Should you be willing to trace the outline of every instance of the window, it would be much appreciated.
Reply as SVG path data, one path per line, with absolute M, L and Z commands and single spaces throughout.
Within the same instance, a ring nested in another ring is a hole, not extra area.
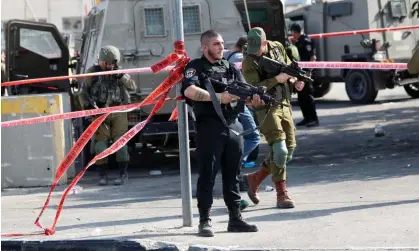
M 32 30 L 21 28 L 20 31 L 20 47 L 26 49 L 35 53 L 43 56 L 47 58 L 61 58 L 61 50 L 55 39 L 51 33 L 46 31 Z
M 394 18 L 402 18 L 407 16 L 407 9 L 405 0 L 391 0 L 389 3 L 389 7 L 391 16 Z
M 267 23 L 268 21 L 268 14 L 266 9 L 253 9 L 248 11 L 249 15 L 250 23 Z M 246 12 L 244 11 L 242 11 L 241 15 L 244 23 L 247 24 L 247 19 Z
M 166 35 L 165 32 L 164 21 L 163 8 L 146 8 L 144 14 L 145 12 L 145 18 L 146 36 L 162 36 Z
M 195 5 L 197 6 L 189 6 L 183 7 L 183 13 L 184 33 L 186 34 L 199 33 L 201 32 L 200 13 L 199 6 Z
M 65 17 L 63 18 L 62 19 L 62 29 L 65 31 L 82 31 L 82 22 L 81 17 Z

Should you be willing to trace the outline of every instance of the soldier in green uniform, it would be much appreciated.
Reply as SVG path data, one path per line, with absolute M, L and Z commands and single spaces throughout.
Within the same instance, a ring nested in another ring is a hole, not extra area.
M 127 74 L 116 74 L 93 77 L 87 77 L 83 83 L 81 92 L 86 100 L 82 103 L 88 104 L 88 108 L 101 108 L 122 105 L 130 103 L 130 97 L 128 91 L 136 91 L 136 86 L 135 81 Z M 94 136 L 94 151 L 96 155 L 108 148 L 111 140 L 115 141 L 128 131 L 128 122 L 127 113 L 111 113 L 99 128 Z M 100 49 L 98 64 L 93 66 L 86 71 L 89 73 L 120 69 L 117 64 L 120 60 L 120 52 L 115 46 L 106 46 Z M 129 157 L 127 146 L 126 145 L 116 152 L 116 159 L 120 171 L 120 175 L 114 182 L 115 185 L 120 185 L 126 183 L 128 176 L 127 169 L 130 158 Z M 107 173 L 108 163 L 107 157 L 96 162 L 99 169 L 100 178 L 99 185 L 107 185 L 108 181 Z
M 252 29 L 248 33 L 248 50 L 242 64 L 242 71 L 247 82 L 255 86 L 265 86 L 270 94 L 275 95 L 278 102 L 270 109 L 265 105 L 260 106 L 255 109 L 257 118 L 259 121 L 261 131 L 270 147 L 270 153 L 258 170 L 245 176 L 244 180 L 247 184 L 249 197 L 255 205 L 259 203 L 258 190 L 260 183 L 270 174 L 272 174 L 272 180 L 275 185 L 277 196 L 277 208 L 293 208 L 294 204 L 288 195 L 286 185 L 286 165 L 291 160 L 296 144 L 290 99 L 293 86 L 299 91 L 304 87 L 304 83 L 295 79 L 285 73 L 281 73 L 273 78 L 268 78 L 260 73 L 254 63 L 260 55 L 266 56 L 275 60 L 284 62 L 289 65 L 291 61 L 287 55 L 286 50 L 281 43 L 267 40 L 265 32 L 262 28 L 257 27 Z M 266 115 L 266 119 L 263 120 Z

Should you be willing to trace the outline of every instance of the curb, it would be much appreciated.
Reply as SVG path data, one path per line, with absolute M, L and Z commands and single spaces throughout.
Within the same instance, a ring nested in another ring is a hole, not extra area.
M 374 248 L 370 247 L 362 248 L 294 248 L 287 249 L 275 248 L 227 248 L 211 246 L 179 244 L 166 242 L 161 242 L 146 240 L 102 239 L 96 239 L 94 240 L 67 240 L 45 241 L 6 240 L 1 240 L 1 250 L 8 251 L 33 251 L 37 250 L 60 251 L 77 251 L 81 250 L 86 251 L 144 251 L 283 251 L 301 250 L 310 251 L 328 250 L 339 251 L 343 250 L 352 251 L 358 250 L 379 251 L 418 251 L 419 247 L 378 247 Z

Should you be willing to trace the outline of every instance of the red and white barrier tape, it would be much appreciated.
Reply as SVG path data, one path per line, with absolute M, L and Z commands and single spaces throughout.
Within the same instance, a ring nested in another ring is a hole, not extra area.
M 417 29 L 419 28 L 419 25 L 416 25 L 412 26 L 392 27 L 388 28 L 368 29 L 351 31 L 335 32 L 317 34 L 313 34 L 309 35 L 308 36 L 313 39 L 324 38 L 332 37 L 347 36 L 365 34 L 374 33 L 378 33 L 396 31 L 406 30 Z M 293 36 L 289 37 L 291 40 L 295 40 Z
M 400 69 L 402 70 L 407 69 L 407 63 L 389 63 L 367 62 L 298 62 L 298 65 L 302 68 L 314 68 L 337 69 L 366 69 L 383 70 Z M 122 70 L 106 71 L 94 73 L 89 73 L 77 75 L 42 78 L 32 79 L 28 79 L 15 81 L 5 82 L 0 85 L 3 87 L 36 83 L 45 82 L 49 82 L 59 80 L 63 80 L 73 78 L 82 78 L 94 76 L 109 75 L 113 74 L 128 73 L 148 73 L 153 72 L 152 67 L 147 67 L 143 68 L 127 69 Z M 175 62 L 177 57 L 175 56 L 170 56 L 168 60 Z M 166 71 L 171 70 L 175 67 L 169 66 L 162 70 Z M 241 69 L 241 63 L 236 63 L 237 67 Z
M 94 109 L 78 111 L 58 114 L 56 114 L 24 119 L 14 120 L 3 122 L 1 124 L 1 128 L 12 127 L 26 125 L 36 124 L 41 123 L 52 122 L 58 120 L 64 120 L 92 116 L 101 114 L 110 113 L 130 112 L 141 107 L 157 103 L 154 101 L 150 101 L 148 102 L 144 102 L 126 105 L 116 106 L 111 107 Z M 167 98 L 166 101 L 177 100 L 181 99 L 181 96 L 176 98 Z
M 183 78 L 183 72 L 184 68 L 190 59 L 186 55 L 183 41 L 175 41 L 174 46 L 176 51 L 158 63 L 150 67 L 154 74 L 163 70 L 173 63 L 177 63 L 177 66 L 173 68 L 168 77 L 149 95 L 140 103 L 136 107 L 151 103 L 159 97 L 160 97 L 153 109 L 145 121 L 142 121 L 132 128 L 119 139 L 103 152 L 95 156 L 81 172 L 76 177 L 67 188 L 61 198 L 52 227 L 50 228 L 43 228 L 40 222 L 40 218 L 47 207 L 52 193 L 62 176 L 82 150 L 93 135 L 102 123 L 110 114 L 109 112 L 100 116 L 88 127 L 72 148 L 58 168 L 52 185 L 46 201 L 40 213 L 35 222 L 35 225 L 44 229 L 43 233 L 28 233 L 30 234 L 16 233 L 2 234 L 3 237 L 34 235 L 42 234 L 51 235 L 55 233 L 55 227 L 62 210 L 65 199 L 70 191 L 74 187 L 84 174 L 86 170 L 98 160 L 106 157 L 114 153 L 124 146 L 128 141 L 144 128 L 154 114 L 160 110 L 166 100 L 166 99 L 171 88 Z M 177 53 L 178 57 L 172 55 Z M 112 111 L 116 112 L 120 111 Z
M 4 87 L 20 85 L 36 83 L 43 83 L 61 80 L 71 79 L 82 78 L 97 76 L 109 75 L 113 74 L 146 73 L 151 73 L 154 71 L 149 67 L 143 67 L 145 68 L 124 69 L 120 70 L 104 71 L 92 73 L 88 73 L 76 75 L 71 75 L 52 77 L 41 78 L 12 81 L 1 83 L 1 86 Z M 180 59 L 175 53 L 174 55 L 170 55 L 170 61 L 175 62 Z M 163 71 L 169 71 L 173 69 L 173 66 L 169 66 Z
M 7 121 L 1 123 L 1 127 L 8 127 L 41 123 L 50 122 L 57 120 L 70 119 L 83 117 L 107 113 L 124 112 L 129 112 L 143 106 L 152 104 L 153 99 L 147 98 L 140 103 L 106 108 L 96 109 L 72 112 L 60 114 L 56 114 L 43 116 L 32 118 Z M 298 63 L 301 68 L 320 69 L 358 69 L 381 70 L 407 70 L 407 63 L 387 63 L 365 62 L 300 62 Z M 138 70 L 135 72 L 145 72 L 145 69 L 152 70 L 152 67 L 143 68 L 124 70 L 120 70 L 124 72 L 134 70 Z M 112 72 L 101 72 L 101 75 L 109 74 Z M 241 63 L 237 63 L 236 66 L 241 69 Z M 173 70 L 173 66 L 169 66 L 163 69 L 166 70 L 171 67 Z M 38 81 L 41 79 L 30 79 L 33 81 Z M 76 76 L 85 76 L 88 74 L 84 74 Z M 175 115 L 176 110 L 172 115 Z M 169 78 L 164 81 L 168 81 Z M 30 81 L 29 79 L 24 81 Z M 19 82 L 18 80 L 13 82 Z M 175 117 L 171 117 L 173 120 Z M 12 82 L 7 82 L 11 84 Z
M 376 70 L 407 70 L 407 63 L 389 63 L 367 62 L 298 62 L 299 67 L 307 69 L 321 68 L 326 69 L 355 69 Z

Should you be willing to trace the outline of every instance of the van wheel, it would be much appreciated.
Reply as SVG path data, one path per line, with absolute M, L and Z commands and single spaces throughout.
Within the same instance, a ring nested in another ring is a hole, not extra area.
M 332 83 L 323 81 L 319 84 L 314 86 L 314 92 L 313 94 L 314 98 L 320 98 L 328 94 L 330 91 L 332 87 Z
M 419 98 L 419 83 L 415 83 L 417 84 L 413 84 L 405 85 L 404 88 L 408 95 L 412 97 L 413 98 Z
M 346 92 L 349 98 L 353 103 L 360 104 L 366 104 L 374 102 L 378 94 L 378 90 L 375 90 L 374 83 L 370 75 L 367 71 L 363 70 L 350 70 L 347 74 L 345 78 L 345 84 Z

